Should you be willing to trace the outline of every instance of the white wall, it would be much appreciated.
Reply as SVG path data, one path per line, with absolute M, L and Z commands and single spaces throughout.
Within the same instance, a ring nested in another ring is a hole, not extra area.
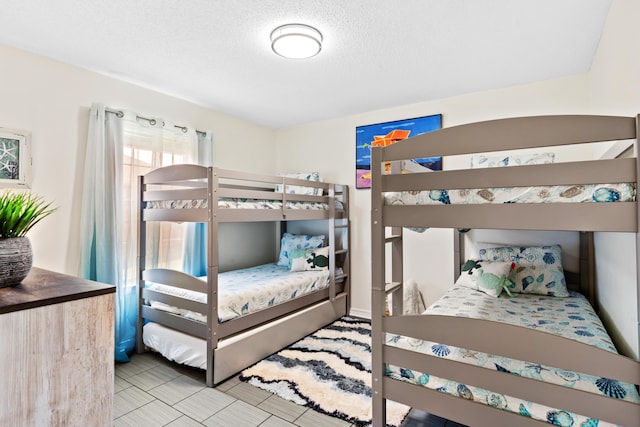
M 34 266 L 72 274 L 77 273 L 79 212 L 89 109 L 92 102 L 103 102 L 110 107 L 128 109 L 143 114 L 167 118 L 176 123 L 187 123 L 199 129 L 213 131 L 217 166 L 267 173 L 275 173 L 275 131 L 246 122 L 172 97 L 148 90 L 88 71 L 0 45 L 0 127 L 29 130 L 32 134 L 33 178 L 32 191 L 54 202 L 60 209 L 34 228 L 29 235 L 34 251 Z
M 614 115 L 627 115 L 634 116 L 640 113 L 640 57 L 635 46 L 636 41 L 640 39 L 640 28 L 637 24 L 637 18 L 640 14 L 640 2 L 636 0 L 618 0 L 613 2 L 601 41 L 589 75 L 590 98 L 593 111 L 601 111 Z M 640 359 L 640 328 L 639 323 L 640 293 L 636 277 L 637 264 L 636 259 L 636 236 L 631 234 L 609 233 L 596 233 L 597 278 L 600 303 L 600 315 L 621 353 Z
M 351 213 L 352 231 L 351 242 L 352 304 L 353 314 L 369 315 L 370 310 L 370 259 L 371 255 L 370 238 L 370 190 L 355 189 L 355 130 L 357 126 L 439 113 L 443 113 L 443 126 L 451 126 L 464 123 L 514 116 L 570 113 L 579 114 L 588 112 L 588 79 L 586 75 L 572 77 L 511 88 L 392 108 L 278 131 L 278 154 L 277 167 L 279 172 L 319 171 L 325 180 L 348 184 L 351 188 Z M 405 279 L 412 278 L 416 280 L 427 304 L 435 300 L 452 284 L 453 277 L 452 258 L 453 238 L 451 230 L 430 230 L 423 234 L 406 232 L 405 265 Z

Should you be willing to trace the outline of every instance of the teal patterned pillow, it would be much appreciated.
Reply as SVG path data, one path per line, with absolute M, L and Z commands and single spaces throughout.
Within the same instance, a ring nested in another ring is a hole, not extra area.
M 494 261 L 511 262 L 515 264 L 510 277 L 515 284 L 514 292 L 561 297 L 569 297 L 561 260 L 561 246 L 555 245 L 537 247 L 518 247 L 510 246 L 482 249 L 479 252 L 481 259 Z
M 514 285 L 509 278 L 511 267 L 511 262 L 496 262 L 484 260 L 467 260 L 461 269 L 461 273 L 455 285 L 467 287 L 483 292 L 494 297 L 499 297 L 503 289 L 509 294 Z
M 318 248 L 324 246 L 325 235 L 319 235 L 315 236 L 311 235 L 297 235 L 289 233 L 284 233 L 281 240 L 281 244 L 279 258 L 277 265 L 289 267 L 289 254 L 293 249 L 298 249 Z

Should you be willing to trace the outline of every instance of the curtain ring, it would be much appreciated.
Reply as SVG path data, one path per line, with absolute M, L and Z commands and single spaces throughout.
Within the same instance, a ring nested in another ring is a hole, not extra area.
M 154 119 L 150 119 L 149 121 L 150 125 L 154 126 L 155 124 L 156 126 L 156 120 Z
M 119 118 L 123 118 L 124 116 L 124 115 L 123 111 L 117 111 L 116 113 L 116 117 Z

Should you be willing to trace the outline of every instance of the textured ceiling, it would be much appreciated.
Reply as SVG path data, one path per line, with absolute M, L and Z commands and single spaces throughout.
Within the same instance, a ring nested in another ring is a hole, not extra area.
M 0 5 L 0 43 L 40 54 L 171 95 L 272 128 L 282 128 L 379 109 L 588 72 L 605 23 L 611 0 L 308 0 L 1 0 Z M 287 60 L 276 55 L 270 50 L 269 32 L 283 23 L 303 23 L 317 27 L 324 36 L 323 51 L 315 57 L 307 60 Z

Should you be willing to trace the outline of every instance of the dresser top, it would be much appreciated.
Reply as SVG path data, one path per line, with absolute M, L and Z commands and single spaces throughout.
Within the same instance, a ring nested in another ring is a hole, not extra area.
M 4 288 L 0 288 L 0 314 L 39 307 L 106 294 L 115 293 L 115 286 L 79 278 L 74 276 L 59 273 L 33 267 L 26 278 L 17 286 Z

